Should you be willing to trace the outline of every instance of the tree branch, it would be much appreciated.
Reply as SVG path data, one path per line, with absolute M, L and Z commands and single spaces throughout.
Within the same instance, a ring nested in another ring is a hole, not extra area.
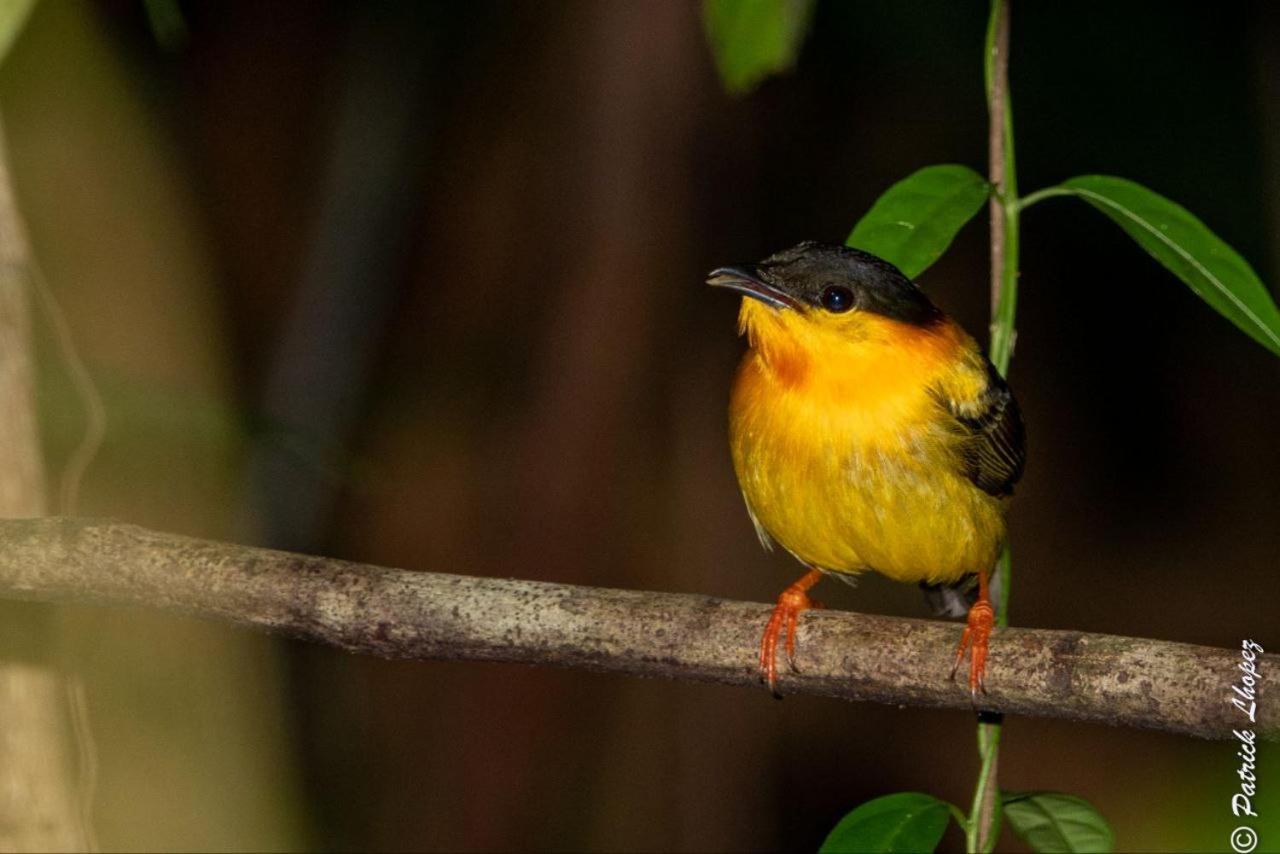
M 757 641 L 772 606 L 681 594 L 641 592 L 409 571 L 188 538 L 100 520 L 47 518 L 0 521 L 0 595 L 31 600 L 96 602 L 151 607 L 262 628 L 356 652 L 392 658 L 484 660 L 535 663 L 656 677 L 758 686 Z M 1241 658 L 1239 651 L 1078 632 L 1006 628 L 993 635 L 984 708 L 1003 712 L 1148 728 L 1209 738 L 1227 738 L 1247 721 L 1230 702 Z M 796 674 L 783 667 L 781 691 L 915 706 L 971 708 L 966 688 L 947 680 L 959 624 L 815 610 L 801 620 Z M 1280 656 L 1259 656 L 1258 732 L 1272 739 L 1280 732 L 1280 694 L 1269 685 L 1280 678 Z
M 29 608 L 21 612 L 12 608 L 0 612 L 0 720 L 5 722 L 0 744 L 0 851 L 83 850 L 94 847 L 87 800 L 76 780 L 77 744 L 69 720 L 74 686 L 48 659 L 47 650 L 54 645 L 56 631 L 50 614 Z M 19 212 L 10 175 L 4 131 L 0 125 L 0 412 L 0 517 L 40 516 L 46 512 L 44 460 L 41 453 L 35 397 L 35 371 L 29 303 L 31 255 L 25 226 Z M 19 661 L 20 656 L 29 650 L 35 660 Z

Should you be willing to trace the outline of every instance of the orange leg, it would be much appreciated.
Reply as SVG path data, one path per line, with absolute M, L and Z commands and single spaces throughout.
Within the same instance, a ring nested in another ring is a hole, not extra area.
M 785 636 L 785 647 L 788 661 L 794 668 L 794 656 L 798 618 L 803 611 L 816 607 L 821 608 L 822 604 L 813 602 L 807 593 L 823 576 L 818 570 L 811 570 L 781 593 L 762 637 L 760 652 L 760 669 L 770 690 L 776 694 L 776 677 L 777 673 L 776 658 L 777 647 L 780 636 Z
M 967 649 L 970 654 L 970 665 L 969 684 L 971 695 L 976 698 L 978 691 L 986 692 L 984 678 L 989 638 L 995 623 L 994 612 L 989 598 L 988 581 L 988 574 L 983 572 L 979 574 L 979 597 L 970 608 L 967 625 L 963 631 L 950 677 L 953 681 Z

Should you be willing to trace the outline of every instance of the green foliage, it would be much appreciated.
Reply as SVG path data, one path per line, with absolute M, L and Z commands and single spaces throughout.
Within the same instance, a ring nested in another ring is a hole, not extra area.
M 703 0 L 703 24 L 724 86 L 731 94 L 740 95 L 748 92 L 769 76 L 788 70 L 793 66 L 810 21 L 814 0 Z
M 21 32 L 35 4 L 35 0 L 0 0 L 0 63 L 4 60 L 16 39 Z
M 935 262 L 947 249 L 960 229 L 977 213 L 989 196 L 991 187 L 983 177 L 968 167 L 953 164 L 925 167 L 890 187 L 858 222 L 846 241 L 847 245 L 872 253 L 894 264 L 909 278 L 915 278 Z
M 1017 834 L 1035 851 L 1044 854 L 1083 852 L 1112 852 L 1114 845 L 1114 837 L 1111 829 L 1103 817 L 1085 800 L 1075 796 L 1053 792 L 1014 793 L 1007 792 L 1002 795 L 1005 819 Z
M 1186 209 L 1132 181 L 1112 176 L 1088 175 L 1070 179 L 1059 186 L 1029 197 L 1024 204 L 1033 202 L 1036 196 L 1074 195 L 1089 203 L 1114 221 L 1153 257 L 1178 277 L 1211 306 L 1251 337 L 1275 354 L 1280 356 L 1280 313 L 1265 287 L 1251 267 L 1243 258 Z
M 954 808 L 949 804 L 926 794 L 908 792 L 884 796 L 862 804 L 844 817 L 830 833 L 820 848 L 821 854 L 842 854 L 856 852 L 932 852 L 941 839 Z

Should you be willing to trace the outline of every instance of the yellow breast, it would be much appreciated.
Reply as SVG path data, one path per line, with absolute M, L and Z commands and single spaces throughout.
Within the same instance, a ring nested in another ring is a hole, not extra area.
M 974 342 L 951 322 L 927 331 L 859 311 L 828 324 L 745 300 L 740 320 L 752 343 L 735 380 L 730 407 L 730 436 L 735 470 L 755 524 L 804 563 L 825 570 L 853 573 L 871 569 L 901 581 L 947 582 L 992 567 L 1005 535 L 1001 503 L 973 485 L 964 474 L 954 427 L 928 389 L 942 378 L 954 386 L 966 362 L 957 356 Z

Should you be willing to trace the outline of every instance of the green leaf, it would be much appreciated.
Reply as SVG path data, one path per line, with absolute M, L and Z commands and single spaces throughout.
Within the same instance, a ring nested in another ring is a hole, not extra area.
M 967 167 L 959 165 L 937 165 L 921 169 L 889 188 L 856 225 L 846 241 L 847 245 L 872 253 L 895 265 L 909 278 L 915 278 L 935 262 L 949 246 L 958 232 L 979 210 L 990 194 L 990 186 L 982 176 Z
M 4 59 L 23 28 L 35 4 L 35 0 L 0 0 L 0 63 Z
M 811 19 L 814 0 L 703 0 L 703 24 L 724 86 L 732 94 L 738 95 L 747 93 L 770 75 L 789 70 L 793 66 Z
M 1193 215 L 1182 207 L 1134 182 L 1111 176 L 1087 175 L 1069 179 L 1059 188 L 1084 200 L 1111 218 L 1154 258 L 1178 277 L 1211 306 L 1259 343 L 1280 356 L 1280 311 L 1256 273 L 1244 259 Z
M 830 833 L 820 848 L 820 854 L 842 854 L 848 852 L 930 852 L 935 849 L 945 830 L 953 809 L 949 804 L 926 794 L 909 792 L 889 795 L 864 803 L 845 816 Z
M 1002 795 L 1005 820 L 1022 839 L 1037 852 L 1048 854 L 1055 852 L 1112 852 L 1114 844 L 1113 834 L 1105 819 L 1085 799 L 1062 793 L 1048 792 L 1015 793 L 1006 792 Z

